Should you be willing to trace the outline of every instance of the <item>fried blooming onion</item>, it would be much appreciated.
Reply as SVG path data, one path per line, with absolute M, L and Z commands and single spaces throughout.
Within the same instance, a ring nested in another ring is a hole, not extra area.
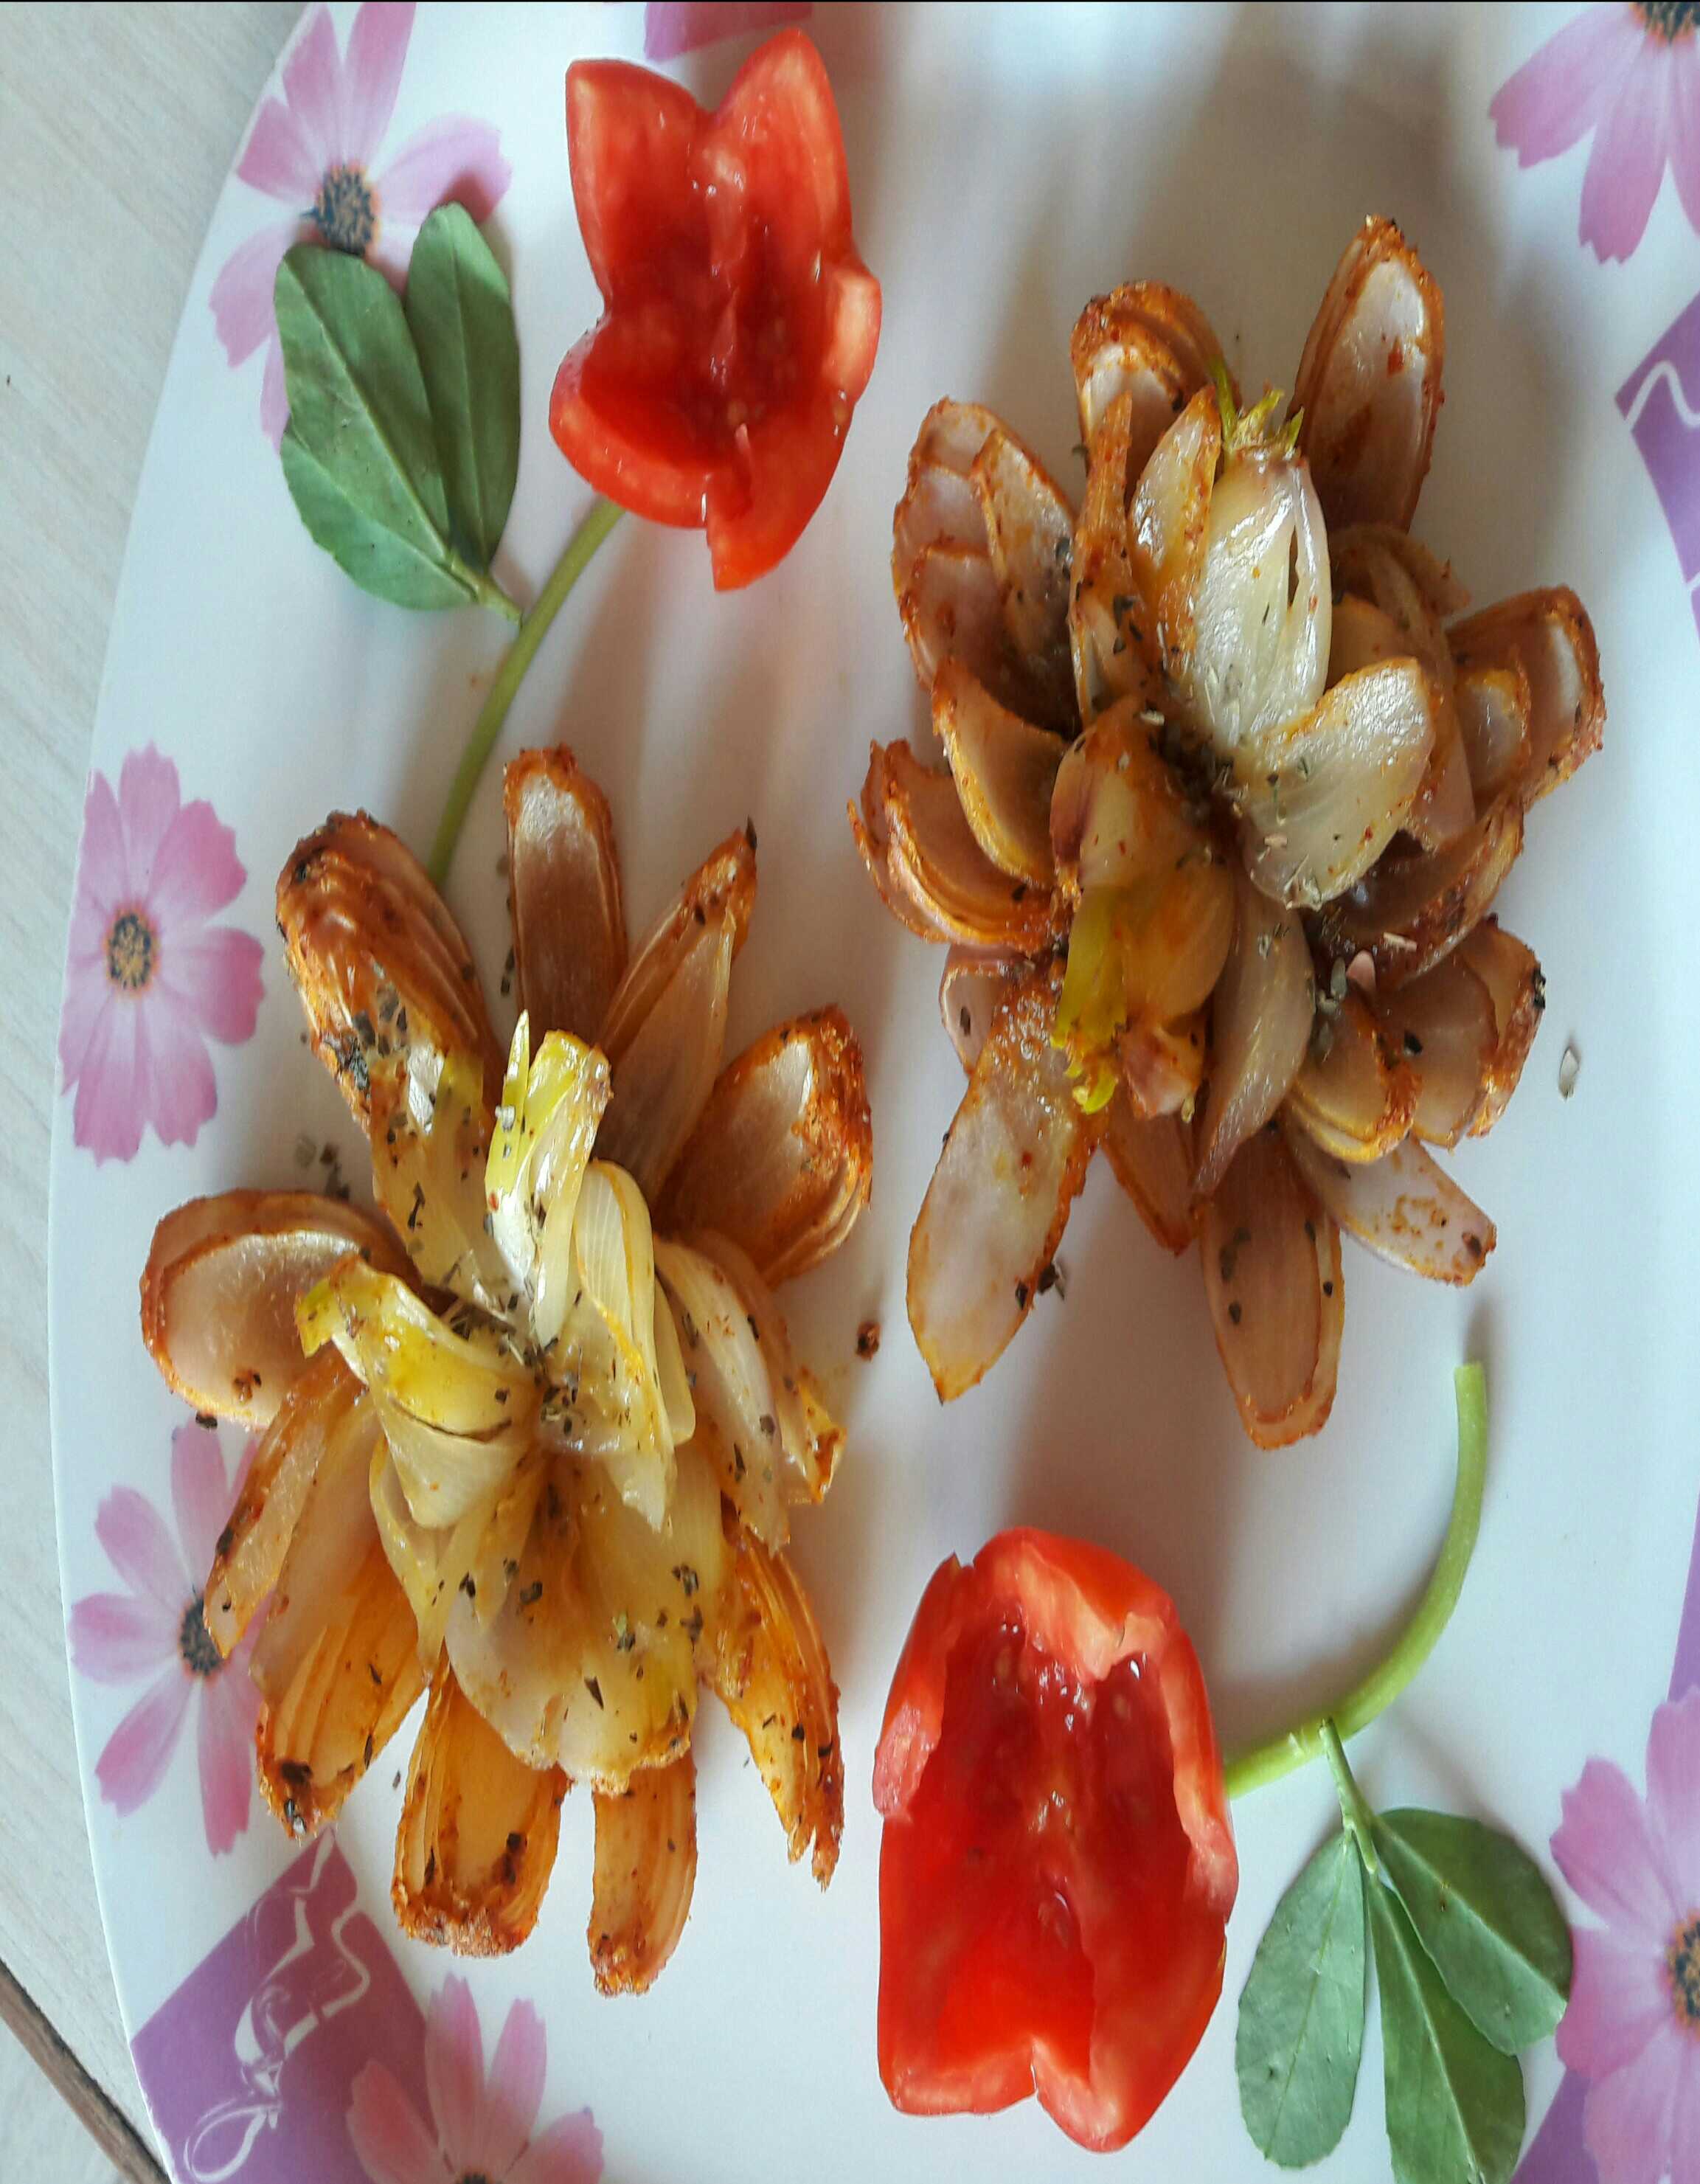
M 309 1194 L 237 1193 L 193 1202 L 161 1222 L 142 1284 L 143 1334 L 166 1379 L 198 1407 L 265 1429 L 204 1590 L 207 1630 L 226 1656 L 259 1613 L 258 1774 L 267 1802 L 298 1837 L 327 1822 L 427 1685 L 397 1841 L 393 1900 L 406 1931 L 472 1953 L 510 1950 L 532 1930 L 555 1858 L 560 1802 L 575 1778 L 590 1784 L 596 1809 L 590 1955 L 605 1992 L 645 1988 L 670 1956 L 688 1912 L 695 1869 L 694 1716 L 703 1681 L 744 1732 L 789 1840 L 824 1886 L 835 1866 L 843 1819 L 836 1691 L 815 1617 L 785 1555 L 790 1508 L 824 1496 L 842 1436 L 792 1350 L 771 1286 L 818 1263 L 845 1238 L 870 1190 L 871 1135 L 859 1045 L 836 1008 L 776 1028 L 722 1069 L 728 983 L 755 895 L 754 835 L 733 833 L 691 878 L 629 960 L 609 811 L 564 749 L 524 754 L 507 772 L 505 794 L 519 1020 L 504 1063 L 464 939 L 422 869 L 393 833 L 364 816 L 335 816 L 296 849 L 278 882 L 278 920 L 314 1043 L 370 1140 L 379 1220 Z
M 1486 913 L 1522 845 L 1527 810 L 1599 747 L 1604 712 L 1594 632 L 1572 592 L 1532 591 L 1459 621 L 1467 598 L 1447 566 L 1409 534 L 1442 394 L 1441 293 L 1396 228 L 1372 218 L 1352 240 L 1309 333 L 1285 421 L 1273 392 L 1243 410 L 1215 335 L 1191 299 L 1155 283 L 1134 283 L 1087 306 L 1070 342 L 1088 475 L 1079 512 L 1014 433 L 985 409 L 945 400 L 923 421 L 895 520 L 893 577 L 906 635 L 948 766 L 924 763 L 906 743 L 875 748 L 852 827 L 875 888 L 906 927 L 947 947 L 940 1009 L 970 1079 L 911 1239 L 908 1313 L 942 1399 L 973 1386 L 998 1357 L 1042 1290 L 1089 1160 L 1100 1145 L 1158 1242 L 1179 1253 L 1197 1239 L 1218 1349 L 1247 1435 L 1270 1447 L 1318 1430 L 1334 1398 L 1344 1303 L 1339 1231 L 1430 1279 L 1469 1283 L 1495 1244 L 1495 1228 L 1430 1153 L 1490 1128 L 1517 1084 L 1544 1000 L 1536 958 Z

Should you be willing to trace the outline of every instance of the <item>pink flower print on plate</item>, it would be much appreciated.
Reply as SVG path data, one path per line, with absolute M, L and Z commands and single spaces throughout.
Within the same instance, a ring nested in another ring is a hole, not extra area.
M 262 994 L 260 943 L 249 934 L 211 921 L 239 893 L 247 875 L 235 852 L 234 837 L 204 800 L 182 804 L 176 766 L 151 745 L 125 757 L 117 789 L 98 772 L 90 779 L 72 914 L 59 1048 L 65 1091 L 75 1090 L 73 1139 L 100 1161 L 133 1158 L 150 1124 L 163 1145 L 192 1144 L 217 1107 L 216 1080 L 207 1040 L 237 1045 L 252 1036 Z
M 1522 168 L 1557 158 L 1591 131 L 1593 139 L 1582 186 L 1579 237 L 1602 261 L 1627 259 L 1641 242 L 1668 164 L 1690 225 L 1700 228 L 1700 7 L 1684 0 L 1648 0 L 1636 6 L 1613 2 L 1587 8 L 1547 42 L 1498 90 L 1489 108 L 1500 145 L 1516 149 Z
M 391 2072 L 379 2062 L 369 2064 L 354 2081 L 348 2117 L 348 2135 L 371 2184 L 595 2184 L 603 2170 L 600 2135 L 588 2109 L 560 2117 L 538 2137 L 532 2137 L 542 2097 L 546 2063 L 546 2036 L 540 2015 L 528 2001 L 510 2007 L 486 2079 L 482 2028 L 470 1988 L 462 1978 L 450 1975 L 436 1993 L 426 2025 L 424 2060 L 430 2116 L 428 2121 Z
M 231 254 L 215 281 L 209 301 L 217 334 L 234 369 L 265 346 L 260 421 L 274 448 L 280 443 L 289 413 L 272 298 L 277 268 L 296 242 L 316 242 L 371 259 L 400 286 L 415 235 L 430 211 L 443 202 L 458 201 L 482 224 L 508 188 L 512 172 L 494 127 L 470 118 L 448 115 L 425 124 L 379 171 L 375 166 L 400 89 L 415 11 L 413 5 L 366 0 L 355 18 L 344 53 L 324 4 L 311 8 L 281 65 L 283 98 L 265 100 L 236 170 L 242 181 L 292 209 L 293 217 L 259 231 Z
M 226 1662 L 221 1658 L 206 1628 L 201 1589 L 254 1451 L 250 1442 L 232 1478 L 227 1476 L 217 1429 L 189 1423 L 172 1437 L 170 1479 L 175 1532 L 149 1500 L 132 1487 L 116 1487 L 100 1503 L 96 1533 L 125 1590 L 87 1595 L 73 1605 L 68 1630 L 72 1661 L 79 1672 L 98 1684 L 147 1686 L 107 1740 L 95 1768 L 103 1797 L 123 1818 L 141 1808 L 158 1791 L 193 1712 L 205 1840 L 215 1856 L 228 1852 L 249 1821 L 253 1774 L 251 1746 L 259 1697 L 248 1674 L 248 1658 L 261 1627 L 258 1619 Z
M 1656 2184 L 1668 2174 L 1684 2181 L 1700 2172 L 1700 1688 L 1656 1710 L 1647 1739 L 1644 1800 L 1615 1764 L 1592 1758 L 1563 1802 L 1563 1819 L 1550 1847 L 1566 1881 L 1603 1925 L 1575 1927 L 1573 1991 L 1557 2036 L 1560 2059 L 1586 2081 L 1582 2135 L 1602 2184 Z

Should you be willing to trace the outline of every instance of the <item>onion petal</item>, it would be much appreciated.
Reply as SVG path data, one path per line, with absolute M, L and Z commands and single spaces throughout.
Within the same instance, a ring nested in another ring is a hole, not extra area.
M 950 773 L 922 766 L 906 744 L 895 744 L 885 750 L 884 819 L 889 841 L 888 866 L 897 887 L 916 905 L 922 917 L 963 944 L 1032 952 L 1042 946 L 1050 935 L 1053 907 L 1048 893 L 999 872 L 975 840 Z
M 1522 666 L 1529 682 L 1531 751 L 1518 789 L 1525 808 L 1569 777 L 1602 744 L 1605 713 L 1597 643 L 1591 621 L 1577 595 L 1565 587 L 1524 593 L 1487 608 L 1449 632 L 1453 650 L 1462 667 Z
M 1408 1139 L 1376 1163 L 1352 1166 L 1336 1160 L 1313 1142 L 1301 1128 L 1289 1124 L 1286 1140 L 1300 1173 L 1341 1228 L 1378 1256 L 1430 1279 L 1464 1285 L 1473 1281 L 1497 1240 L 1494 1225 L 1419 1143 Z
M 550 1031 L 567 1032 L 588 1043 L 596 1041 L 627 961 L 627 940 L 613 823 L 606 797 L 578 766 L 570 749 L 524 751 L 507 766 L 504 782 L 510 901 L 519 1004 L 538 1043 Z
M 872 1159 L 871 1123 L 860 1045 L 843 1011 L 833 1007 L 774 1027 L 721 1072 L 691 1137 L 666 1179 L 658 1217 L 669 1229 L 706 1228 L 724 1234 L 750 1255 L 766 1282 L 778 1284 L 811 1268 L 842 1241 L 870 1195 Z
M 864 865 L 886 909 L 912 933 L 928 942 L 950 942 L 951 933 L 894 878 L 891 860 L 891 838 L 885 815 L 891 792 L 889 755 L 886 747 L 873 743 L 870 747 L 870 760 L 859 804 L 854 801 L 847 806 L 853 837 Z
M 1408 858 L 1383 858 L 1355 889 L 1327 905 L 1317 918 L 1317 939 L 1330 955 L 1347 961 L 1366 950 L 1374 961 L 1379 988 L 1394 989 L 1421 975 L 1457 946 L 1485 915 L 1523 846 L 1523 813 L 1514 794 L 1506 794 L 1488 808 L 1465 835 L 1441 850 Z
M 1308 458 L 1329 526 L 1383 522 L 1408 527 L 1428 469 L 1441 399 L 1444 356 L 1444 309 L 1440 289 L 1395 226 L 1384 219 L 1367 219 L 1344 253 L 1307 337 L 1295 383 L 1291 413 L 1303 415 L 1299 444 Z
M 1073 1097 L 1065 1061 L 1051 1043 L 1056 1000 L 1052 972 L 1040 967 L 1014 982 L 999 1009 L 950 1131 L 910 1240 L 907 1284 L 909 1318 L 941 1400 L 950 1400 L 977 1383 L 1000 1355 L 1029 1309 L 1041 1275 L 1052 1259 L 1084 1178 L 1095 1131 Z
M 983 508 L 987 552 L 999 586 L 1005 630 L 1034 687 L 1038 716 L 1063 727 L 1072 726 L 1074 710 L 1067 627 L 1073 510 L 1068 499 L 1034 454 L 1007 428 L 999 424 L 987 437 L 976 459 L 970 478 Z
M 1533 752 L 1531 691 L 1529 675 L 1515 654 L 1502 663 L 1460 666 L 1454 678 L 1455 699 L 1473 791 L 1484 805 L 1491 800 L 1528 772 Z
M 1435 746 L 1438 689 L 1417 661 L 1408 659 L 1360 669 L 1329 689 L 1313 710 L 1241 746 L 1235 756 L 1248 868 L 1260 889 L 1281 900 L 1313 906 L 1339 895 L 1363 876 L 1407 819 Z
M 639 1770 L 622 1793 L 594 1792 L 595 1825 L 593 1897 L 588 1937 L 596 1987 L 604 1995 L 645 1992 L 669 1960 L 683 1933 L 691 1903 L 697 1864 L 694 1760 L 688 1748 L 667 1763 Z
M 1545 983 L 1538 961 L 1526 945 L 1490 918 L 1477 925 L 1460 945 L 1456 956 L 1483 982 L 1490 995 L 1494 1017 L 1494 1045 L 1482 1070 L 1482 1098 L 1470 1124 L 1471 1135 L 1482 1135 L 1491 1129 L 1515 1089 L 1545 1008 Z
M 406 1262 L 389 1230 L 353 1206 L 316 1193 L 236 1190 L 187 1201 L 160 1220 L 140 1284 L 142 1339 L 168 1384 L 201 1413 L 228 1418 L 257 1429 L 268 1425 L 306 1366 L 295 1321 L 295 1301 L 352 1252 L 393 1275 L 406 1273 Z
M 1011 979 L 1019 974 L 1020 959 L 953 945 L 947 957 L 939 991 L 941 1019 L 966 1072 L 971 1072 L 987 1035 L 998 1006 Z
M 472 1956 L 504 1955 L 518 1947 L 533 1930 L 556 1857 L 560 1806 L 570 1785 L 560 1769 L 532 1770 L 516 1758 L 464 1695 L 446 1665 L 435 1677 L 411 1757 L 397 1839 L 392 1897 L 399 1923 L 410 1936 Z
M 1243 1145 L 1204 1211 L 1199 1234 L 1206 1290 L 1219 1353 L 1247 1435 L 1261 1448 L 1281 1447 L 1321 1429 L 1335 1396 L 1343 1318 L 1343 1291 L 1338 1229 L 1303 1179 L 1277 1129 L 1266 1127 Z
M 772 1547 L 783 1546 L 789 1535 L 787 1502 L 778 1435 L 779 1405 L 766 1353 L 733 1274 L 705 1253 L 672 1240 L 656 1239 L 656 1265 L 693 1384 L 695 1405 L 694 1449 L 713 1468 L 722 1492 L 749 1529 Z
M 312 1047 L 333 1075 L 353 1115 L 365 1127 L 371 1076 L 382 1063 L 460 1054 L 473 1062 L 493 1102 L 501 1078 L 501 1058 L 468 945 L 426 873 L 395 834 L 363 815 L 333 814 L 320 828 L 298 843 L 282 869 L 276 889 L 276 914 L 291 973 L 307 1016 Z
M 1157 1244 L 1177 1255 L 1189 1248 L 1196 1232 L 1191 1132 L 1174 1112 L 1146 1118 L 1135 1113 L 1124 1089 L 1119 1089 L 1106 1112 L 1102 1145 L 1114 1173 Z
M 345 1436 L 357 1439 L 363 1451 L 373 1446 L 373 1422 L 365 1390 L 333 1349 L 313 1358 L 293 1384 L 256 1451 L 202 1587 L 206 1629 L 222 1655 L 228 1658 L 276 1584 L 309 1492 L 329 1451 Z M 334 1467 L 344 1460 L 340 1451 L 329 1458 Z
M 1288 1094 L 1285 1106 L 1318 1145 L 1343 1161 L 1357 1162 L 1378 1160 L 1409 1134 L 1419 1109 L 1419 1078 L 1402 1046 L 1384 1030 L 1363 999 L 1350 989 L 1324 1019 L 1330 1036 L 1320 1054 L 1315 1040 Z
M 716 1608 L 705 1674 L 745 1739 L 787 1835 L 792 1861 L 811 1851 L 814 1876 L 824 1888 L 836 1867 L 843 1825 L 844 1769 L 838 1735 L 838 1692 L 813 1610 L 789 1562 L 740 1529 L 731 1548 L 727 1587 Z
M 1413 1124 L 1414 1135 L 1427 1143 L 1455 1146 L 1473 1124 L 1481 1106 L 1485 1082 L 1496 1048 L 1494 1004 L 1487 986 L 1466 960 L 1467 941 L 1429 972 L 1380 997 L 1375 1013 L 1395 1046 L 1413 1059 L 1419 1079 L 1419 1095 Z
M 1128 515 L 1129 562 L 1150 618 L 1149 627 L 1162 663 L 1172 675 L 1180 673 L 1192 656 L 1196 639 L 1196 610 L 1203 574 L 1214 482 L 1222 452 L 1221 420 L 1216 393 L 1207 387 L 1197 393 L 1164 433 L 1138 477 Z
M 1213 996 L 1209 1090 L 1200 1136 L 1196 1189 L 1201 1198 L 1212 1195 L 1240 1147 L 1274 1115 L 1305 1060 L 1312 1033 L 1315 994 L 1309 950 L 1297 921 L 1241 878 L 1234 940 Z
M 1049 820 L 1051 795 L 1064 748 L 1057 737 L 1034 726 L 995 700 L 959 660 L 942 664 L 933 688 L 933 724 L 945 748 L 963 814 L 982 851 L 1000 871 L 1038 889 L 1049 890 L 1054 877 Z

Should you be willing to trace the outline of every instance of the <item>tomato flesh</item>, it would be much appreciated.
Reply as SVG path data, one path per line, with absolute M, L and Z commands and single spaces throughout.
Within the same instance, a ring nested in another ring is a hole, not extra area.
M 1034 2093 L 1069 2134 L 1092 2148 L 1123 2145 L 1148 2118 L 1193 2050 L 1220 1991 L 1223 1930 L 1237 1876 L 1198 1665 L 1165 1597 L 1129 1567 L 1110 1644 L 1090 1588 L 1069 1592 L 1069 1556 L 1091 1557 L 1091 1579 L 1116 1559 L 1037 1534 L 1001 1535 L 969 1570 L 948 1562 L 929 1588 L 895 1685 L 876 1772 L 876 1797 L 887 1817 L 881 1859 L 880 2069 L 895 2104 L 914 2112 L 991 2111 Z
M 594 486 L 653 521 L 707 527 L 716 585 L 747 583 L 788 552 L 830 483 L 855 405 L 871 371 L 879 331 L 878 288 L 855 252 L 843 142 L 823 67 L 806 38 L 788 31 L 755 53 L 712 116 L 675 84 L 622 63 L 577 63 L 568 74 L 568 131 L 575 198 L 588 254 L 606 306 L 602 320 L 563 359 L 551 400 L 551 428 L 561 449 Z

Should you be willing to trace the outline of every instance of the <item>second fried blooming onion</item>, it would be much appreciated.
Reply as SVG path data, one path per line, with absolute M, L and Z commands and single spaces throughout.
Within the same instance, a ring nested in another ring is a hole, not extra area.
M 1563 588 L 1524 593 L 1472 616 L 1450 568 L 1409 534 L 1442 395 L 1441 293 L 1396 227 L 1371 218 L 1348 245 L 1307 337 L 1285 418 L 1273 392 L 1244 410 L 1212 331 L 1190 298 L 1145 281 L 1089 304 L 1069 343 L 1088 473 L 1079 512 L 1017 436 L 984 408 L 943 400 L 924 419 L 894 524 L 893 577 L 903 626 L 945 763 L 925 763 L 906 742 L 875 749 L 851 827 L 880 897 L 911 931 L 947 947 L 940 1009 L 970 1079 L 911 1239 L 908 1313 L 942 1399 L 978 1383 L 1042 1291 L 1089 1160 L 1100 1146 L 1158 1242 L 1179 1253 L 1197 1240 L 1218 1349 L 1247 1435 L 1272 1447 L 1319 1429 L 1334 1399 L 1344 1304 L 1339 1232 L 1429 1278 L 1468 1284 L 1494 1246 L 1494 1228 L 1430 1153 L 1491 1128 L 1516 1085 L 1544 1004 L 1537 960 L 1488 912 L 1522 845 L 1527 811 L 1600 745 L 1605 715 L 1594 634 L 1580 600 Z
M 278 881 L 278 918 L 314 1044 L 370 1139 L 378 1219 L 306 1193 L 234 1192 L 189 1205 L 161 1222 L 142 1284 L 144 1338 L 170 1382 L 200 1410 L 243 1419 L 265 1435 L 203 1589 L 208 1634 L 227 1655 L 257 1616 L 258 1777 L 274 1812 L 298 1836 L 326 1823 L 427 1685 L 398 1835 L 393 1900 L 408 1932 L 473 1953 L 510 1950 L 532 1930 L 555 1854 L 560 1802 L 577 1779 L 596 1803 L 590 1955 L 605 1992 L 646 1988 L 669 1958 L 688 1913 L 695 1869 L 694 1713 L 705 1683 L 745 1733 L 797 1858 L 806 1852 L 822 1886 L 835 1868 L 843 1817 L 836 1691 L 817 1624 L 786 1553 L 791 1510 L 825 1495 L 842 1436 L 792 1350 L 772 1286 L 817 1263 L 845 1238 L 870 1190 L 871 1135 L 859 1045 L 835 1007 L 775 1028 L 722 1069 L 727 989 L 756 891 L 754 834 L 739 831 L 716 849 L 629 956 L 611 824 L 605 800 L 565 749 L 526 753 L 508 769 L 505 794 L 519 1020 L 504 1061 L 462 934 L 411 853 L 371 819 L 337 816 L 297 848 Z

